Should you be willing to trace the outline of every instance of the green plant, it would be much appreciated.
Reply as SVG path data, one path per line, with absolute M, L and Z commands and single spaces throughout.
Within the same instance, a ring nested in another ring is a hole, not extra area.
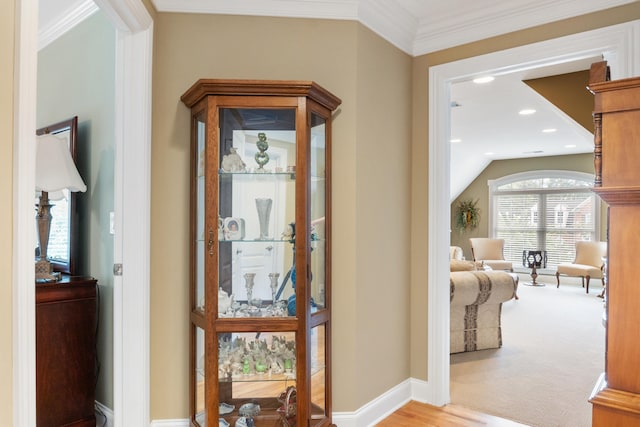
M 455 228 L 461 233 L 472 230 L 478 226 L 480 219 L 480 210 L 477 206 L 478 200 L 470 200 L 462 200 L 457 204 L 455 214 Z

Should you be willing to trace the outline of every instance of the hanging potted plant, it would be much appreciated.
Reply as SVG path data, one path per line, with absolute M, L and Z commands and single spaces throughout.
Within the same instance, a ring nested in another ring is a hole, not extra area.
M 477 206 L 478 200 L 473 200 L 469 199 L 458 202 L 455 214 L 455 228 L 461 233 L 475 229 L 478 225 L 480 220 L 480 211 Z

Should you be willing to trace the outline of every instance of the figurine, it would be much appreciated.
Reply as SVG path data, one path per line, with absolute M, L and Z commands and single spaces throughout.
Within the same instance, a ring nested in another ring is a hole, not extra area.
M 222 161 L 221 165 L 221 169 L 225 172 L 244 172 L 246 169 L 246 165 L 242 159 L 237 153 L 235 147 L 230 147 L 228 155 L 224 155 Z
M 219 315 L 224 313 L 227 312 L 233 303 L 233 295 L 230 295 L 225 291 L 221 288 L 219 288 L 218 299 L 218 311 Z
M 285 230 L 281 233 L 282 240 L 285 240 L 291 242 L 289 243 L 294 243 L 295 241 L 295 223 L 291 223 L 286 226 Z
M 267 140 L 266 134 L 261 131 L 258 135 L 258 141 L 255 143 L 259 151 L 254 156 L 256 162 L 259 166 L 258 171 L 264 171 L 263 167 L 267 164 L 269 160 L 269 156 L 266 152 L 269 147 Z
M 223 219 L 219 216 L 218 221 L 218 237 L 219 241 L 225 240 L 224 225 Z

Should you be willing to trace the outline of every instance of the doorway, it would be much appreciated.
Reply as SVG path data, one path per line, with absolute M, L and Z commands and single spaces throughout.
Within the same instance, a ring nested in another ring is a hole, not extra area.
M 428 394 L 424 399 L 435 405 L 443 405 L 450 402 L 449 365 L 449 287 L 440 285 L 449 283 L 448 249 L 450 240 L 449 227 L 442 224 L 450 224 L 450 126 L 450 105 L 449 90 L 451 84 L 467 79 L 471 76 L 483 74 L 503 74 L 602 55 L 611 67 L 613 80 L 640 74 L 639 58 L 633 52 L 633 35 L 638 32 L 639 22 L 631 22 L 475 57 L 436 66 L 429 68 L 429 158 L 428 233 L 429 237 L 428 258 L 428 352 L 427 356 Z
M 149 425 L 149 231 L 150 217 L 149 200 L 138 195 L 149 194 L 150 183 L 151 61 L 153 29 L 151 17 L 144 7 L 137 7 L 115 0 L 103 0 L 100 5 L 117 29 L 116 40 L 116 106 L 115 215 L 114 261 L 121 264 L 127 259 L 126 269 L 122 275 L 114 275 L 114 426 L 133 425 Z M 37 59 L 38 41 L 38 0 L 24 0 L 15 4 L 16 30 L 15 68 L 16 76 L 14 87 L 15 95 L 14 169 L 21 173 L 14 173 L 14 192 L 20 196 L 14 199 L 14 235 L 13 320 L 14 379 L 13 384 L 13 425 L 35 425 L 35 304 L 35 288 L 24 283 L 33 283 L 33 194 L 35 170 L 35 140 L 33 136 L 35 128 Z M 18 219 L 30 217 L 30 222 Z M 126 376 L 128 387 L 123 387 Z

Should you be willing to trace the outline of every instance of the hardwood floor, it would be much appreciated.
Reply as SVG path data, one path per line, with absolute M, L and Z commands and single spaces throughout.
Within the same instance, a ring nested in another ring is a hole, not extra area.
M 521 427 L 527 425 L 477 412 L 460 406 L 452 405 L 447 405 L 441 408 L 426 404 L 411 401 L 399 409 L 381 422 L 375 426 L 380 427 L 471 427 L 480 426 L 503 427 Z

